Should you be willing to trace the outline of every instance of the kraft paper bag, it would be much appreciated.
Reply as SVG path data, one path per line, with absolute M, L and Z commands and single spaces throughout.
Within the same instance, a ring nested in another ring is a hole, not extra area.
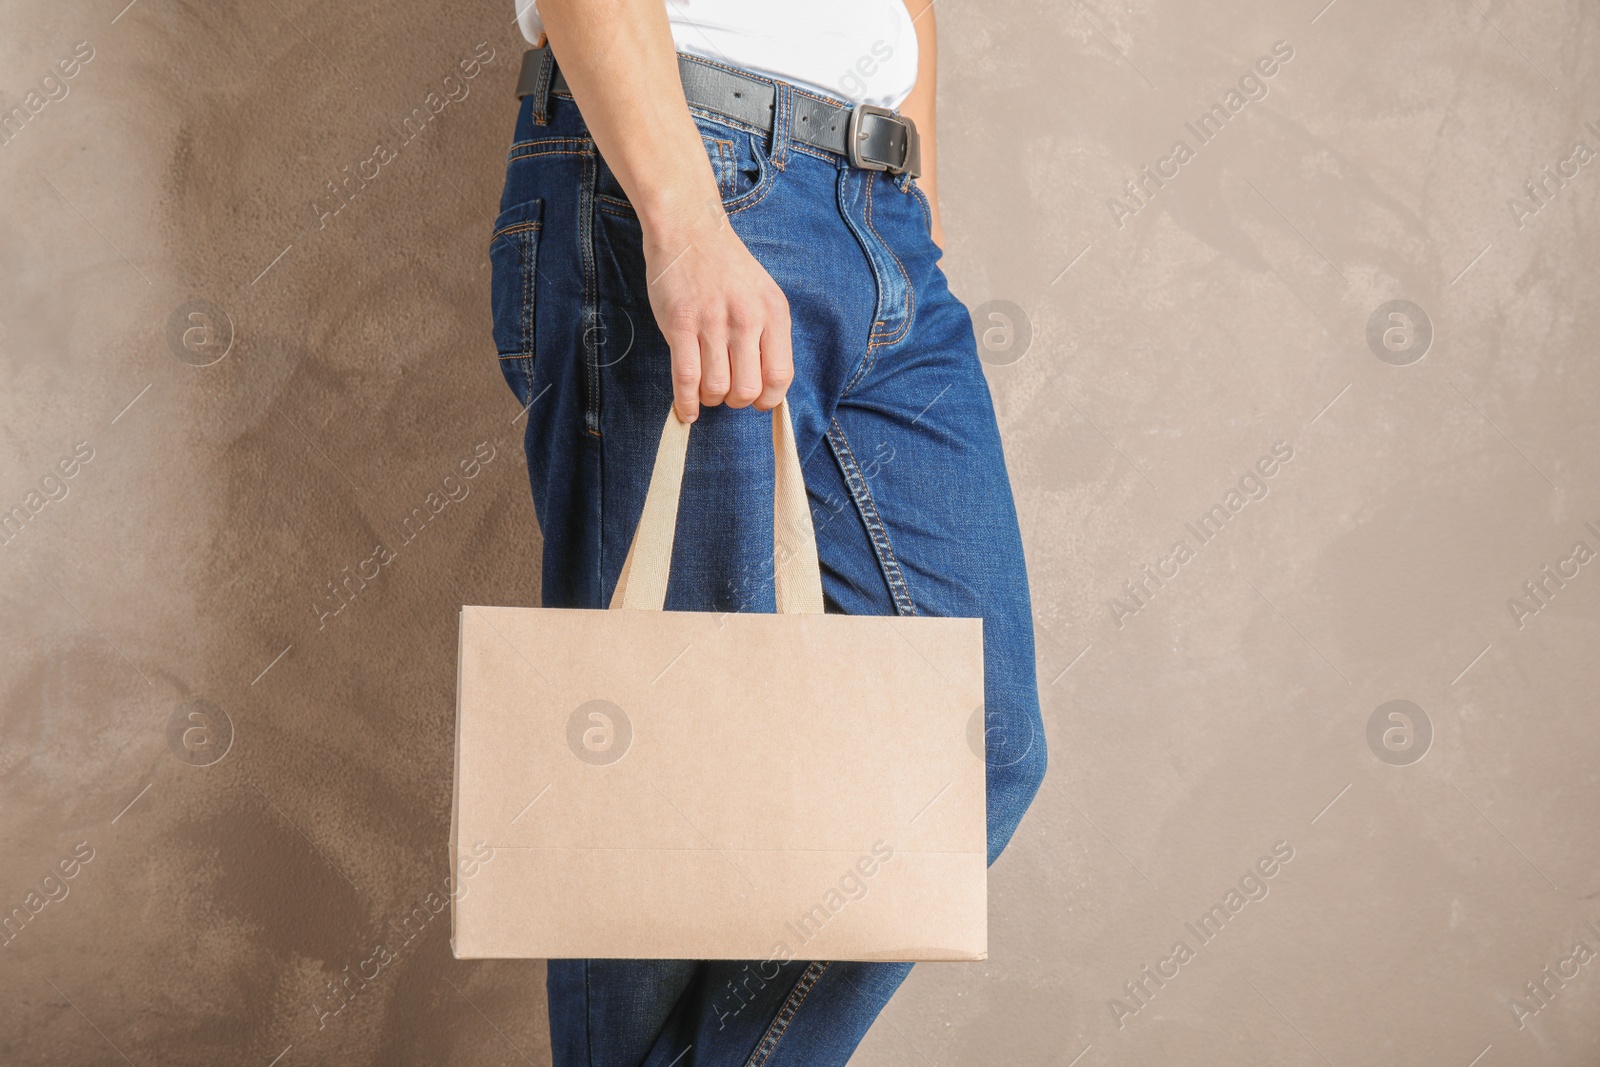
M 915 961 L 986 959 L 986 842 L 981 619 L 824 615 L 814 533 L 787 404 L 773 410 L 776 483 L 774 567 L 779 614 L 663 612 L 689 427 L 668 414 L 639 527 L 609 611 L 466 606 L 461 613 L 452 852 L 452 948 L 456 958 L 624 958 Z

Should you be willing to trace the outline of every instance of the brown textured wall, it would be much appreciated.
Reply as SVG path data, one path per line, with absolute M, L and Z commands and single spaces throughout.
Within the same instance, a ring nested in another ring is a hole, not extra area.
M 1600 26 L 1591 3 L 1025 3 L 942 5 L 941 170 L 952 282 L 980 320 L 1030 555 L 1052 776 L 991 880 L 991 960 L 919 967 L 856 1056 L 858 1064 L 1594 1064 L 1600 1058 L 1600 721 L 1593 712 L 1600 613 L 1596 326 Z M 0 144 L 0 508 L 27 516 L 0 549 L 1 908 L 39 909 L 0 949 L 0 1061 L 9 1064 L 511 1064 L 549 1061 L 540 962 L 453 962 L 443 914 L 457 605 L 536 602 L 538 546 L 513 416 L 488 337 L 486 234 L 498 192 L 519 44 L 507 5 L 7 2 L 0 6 L 0 103 L 38 108 Z M 394 128 L 468 57 L 494 55 L 411 141 Z M 395 155 L 337 214 L 325 185 L 384 140 Z M 380 943 L 390 952 L 374 980 L 339 1013 L 327 983 L 369 962 Z M 1225 96 L 1279 41 L 1293 54 L 1234 101 Z M 350 568 L 376 574 L 336 615 L 326 589 Z M 1230 902 L 1238 909 L 1210 941 L 1185 925 Z M 1215 103 L 1229 119 L 1205 144 L 1187 126 Z M 1231 516 L 1214 538 L 1190 529 L 1213 504 Z M 71 78 L 42 83 L 84 41 Z

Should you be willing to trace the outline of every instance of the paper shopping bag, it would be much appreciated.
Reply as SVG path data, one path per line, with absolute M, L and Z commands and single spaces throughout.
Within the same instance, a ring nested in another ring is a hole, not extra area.
M 814 534 L 787 404 L 773 410 L 776 483 L 774 565 L 778 614 L 666 612 L 664 604 L 689 428 L 668 414 L 640 523 L 609 611 L 466 606 L 461 613 L 452 851 L 452 947 L 456 957 L 900 960 L 969 960 L 986 958 L 986 862 L 981 619 L 824 615 Z

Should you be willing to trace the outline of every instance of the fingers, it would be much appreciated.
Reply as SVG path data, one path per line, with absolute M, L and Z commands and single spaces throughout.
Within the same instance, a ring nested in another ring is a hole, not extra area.
M 687 331 L 680 329 L 667 334 L 671 360 L 674 409 L 682 423 L 692 423 L 697 419 L 699 411 L 699 390 L 701 378 L 701 353 L 698 336 L 691 329 Z
M 705 406 L 710 407 L 722 404 L 730 388 L 730 366 L 726 328 L 716 324 L 706 330 L 699 336 L 699 347 L 701 359 L 701 374 L 699 386 L 699 401 Z
M 755 315 L 745 312 L 730 312 L 729 354 L 731 375 L 726 403 L 732 408 L 744 408 L 756 401 L 762 392 L 761 338 L 763 334 L 764 315 Z
M 782 401 L 793 378 L 793 369 L 791 327 L 787 302 L 781 291 L 774 289 L 773 296 L 769 301 L 767 323 L 760 340 L 760 388 L 755 404 L 758 410 L 767 411 L 774 408 Z
M 674 411 L 684 423 L 696 422 L 702 406 L 756 407 L 767 412 L 780 404 L 794 376 L 789 305 L 778 286 L 733 234 L 719 230 L 721 235 L 689 247 L 696 255 L 686 258 L 682 251 L 650 284 L 650 300 L 670 352 Z
M 702 371 L 699 392 L 699 402 L 707 407 L 725 403 L 732 408 L 744 408 L 757 403 L 759 410 L 769 410 L 779 403 L 793 376 L 787 305 L 780 292 L 774 288 L 772 297 L 758 297 L 753 304 L 734 304 L 726 311 L 726 332 L 713 329 L 702 333 L 699 345 Z

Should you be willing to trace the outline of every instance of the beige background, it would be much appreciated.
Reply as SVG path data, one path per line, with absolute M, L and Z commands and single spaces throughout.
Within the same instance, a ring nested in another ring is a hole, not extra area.
M 1520 625 L 1507 602 L 1583 542 L 1600 551 L 1595 162 L 1519 220 L 1506 201 L 1582 142 L 1600 150 L 1600 19 L 1593 4 L 1490 0 L 969 4 L 940 5 L 943 200 L 953 287 L 973 306 L 1005 300 L 1028 316 L 989 368 L 1030 554 L 1051 777 L 991 878 L 991 960 L 918 967 L 852 1061 L 870 1067 L 928 1064 L 1588 1065 L 1600 1062 L 1600 959 L 1562 963 L 1578 938 L 1600 952 L 1600 720 L 1594 715 L 1600 575 L 1588 564 Z M 350 1006 L 319 1028 L 314 1001 L 445 878 L 456 609 L 462 602 L 535 603 L 539 549 L 517 434 L 489 336 L 486 241 L 513 116 L 518 41 L 507 4 L 3 2 L 0 14 L 0 102 L 11 108 L 81 40 L 94 57 L 0 149 L 0 509 L 16 508 L 80 442 L 94 453 L 0 552 L 1 906 L 12 910 L 81 842 L 94 856 L 0 953 L 0 1060 L 7 1064 L 538 1064 L 549 1059 L 541 962 L 453 962 L 442 918 L 424 926 Z M 1278 40 L 1294 53 L 1253 100 L 1120 227 L 1107 200 L 1156 160 Z M 323 229 L 311 204 L 484 40 L 495 59 Z M 1279 441 L 1294 451 L 1255 499 L 1120 626 L 1110 603 Z M 478 445 L 494 456 L 342 612 L 318 624 L 325 584 L 362 564 Z M 1367 345 L 1368 318 L 1393 298 L 1424 308 L 1435 336 L 1421 361 L 1390 366 Z M 205 768 L 174 758 L 167 723 L 186 700 L 209 700 L 232 721 L 231 748 Z M 1413 700 L 1432 727 L 1426 758 L 1402 767 L 1379 760 L 1365 732 L 1376 707 Z M 207 368 L 180 361 L 166 323 L 199 299 L 232 320 L 232 349 Z M 1185 931 L 1278 841 L 1294 856 L 1209 945 Z M 1195 953 L 1142 1007 L 1123 989 L 1183 938 Z M 1546 967 L 1572 975 L 1541 1004 L 1523 991 Z M 1520 1029 L 1510 999 L 1541 1009 Z

